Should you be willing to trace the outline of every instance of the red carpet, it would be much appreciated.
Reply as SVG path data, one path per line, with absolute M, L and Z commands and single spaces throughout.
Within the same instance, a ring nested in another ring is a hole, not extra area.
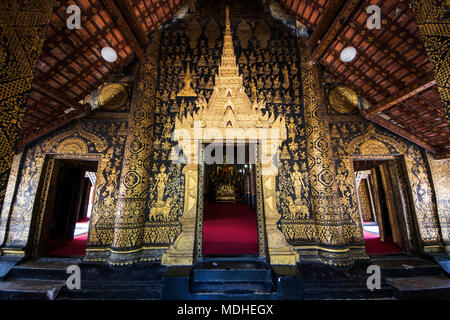
M 256 211 L 251 210 L 249 206 L 240 204 L 224 203 L 204 203 L 204 210 L 203 235 L 203 254 L 208 255 L 233 255 L 258 254 L 257 224 Z
M 394 243 L 389 241 L 385 242 L 380 241 L 380 238 L 378 234 L 370 232 L 369 232 L 365 230 L 363 232 L 364 236 L 366 251 L 369 254 L 379 254 L 384 253 L 382 254 L 391 253 L 399 253 L 403 251 Z
M 84 233 L 79 235 L 75 237 L 73 241 L 69 241 L 62 239 L 49 241 L 47 248 L 47 256 L 84 256 L 86 248 L 87 242 L 88 233 Z

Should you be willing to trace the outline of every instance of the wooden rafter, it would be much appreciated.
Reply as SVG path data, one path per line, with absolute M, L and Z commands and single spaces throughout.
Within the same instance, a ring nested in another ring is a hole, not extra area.
M 383 111 L 425 90 L 435 85 L 435 81 L 432 73 L 424 78 L 419 80 L 415 83 L 402 90 L 394 95 L 383 101 L 375 106 L 371 107 L 367 112 L 370 114 L 375 114 Z
M 23 139 L 18 142 L 17 149 L 20 150 L 25 146 L 33 141 L 70 122 L 75 119 L 77 119 L 86 116 L 92 112 L 92 110 L 76 110 L 63 115 L 59 117 L 55 120 L 41 128 L 34 130 L 32 134 L 28 135 Z
M 357 8 L 361 1 L 362 0 L 347 0 L 341 10 L 337 14 L 335 18 L 320 42 L 314 50 L 310 58 L 310 61 L 317 62 L 318 60 L 331 43 L 336 36 L 342 29 L 351 15 L 353 11 Z
M 195 0 L 189 0 L 189 10 L 191 13 L 195 13 L 196 9 L 195 2 Z
M 264 12 L 269 12 L 271 3 L 272 3 L 272 0 L 265 0 L 264 3 Z
M 108 12 L 113 18 L 117 24 L 118 27 L 121 32 L 140 61 L 143 62 L 145 61 L 145 54 L 138 40 L 134 34 L 130 26 L 122 14 L 119 8 L 115 3 L 114 0 L 101 0 Z
M 438 151 L 437 149 L 416 136 L 408 131 L 396 125 L 390 121 L 383 118 L 379 116 L 370 114 L 363 110 L 360 110 L 361 115 L 366 119 L 373 122 L 410 141 L 436 154 Z
M 62 102 L 75 109 L 80 111 L 84 111 L 89 109 L 91 108 L 87 105 L 83 105 L 74 100 L 66 95 L 65 93 L 53 88 L 53 87 L 48 84 L 37 79 L 36 78 L 33 82 L 33 86 L 37 86 L 39 88 L 44 90 L 44 93 L 56 99 L 57 100 Z
M 130 26 L 132 31 L 136 36 L 136 37 L 139 42 L 141 47 L 145 47 L 149 44 L 149 40 L 145 32 L 142 28 L 141 24 L 139 23 L 136 15 L 130 3 L 130 1 L 126 0 L 116 0 L 119 7 L 124 17 Z
M 450 160 L 450 151 L 445 151 L 447 152 L 437 153 L 435 156 L 436 160 L 442 160 L 446 159 Z
M 315 46 L 329 28 L 334 19 L 339 12 L 340 9 L 345 0 L 336 0 L 330 2 L 326 8 L 312 34 L 309 40 L 309 46 Z
M 366 64 L 374 70 L 383 74 L 388 75 L 390 76 L 385 79 L 398 88 L 402 88 L 405 86 L 403 82 L 399 80 L 388 70 L 383 66 L 378 64 L 375 60 L 374 62 L 373 56 L 369 57 L 365 52 L 361 51 L 357 54 L 355 61 L 355 62 L 359 60 L 360 60 L 362 64 Z M 352 42 L 340 34 L 339 36 L 338 34 L 338 39 L 342 42 L 347 46 L 355 46 Z

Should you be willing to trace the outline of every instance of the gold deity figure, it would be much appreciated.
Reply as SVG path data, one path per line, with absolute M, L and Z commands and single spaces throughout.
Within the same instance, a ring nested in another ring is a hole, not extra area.
M 294 185 L 294 189 L 296 197 L 299 201 L 301 198 L 302 191 L 305 187 L 305 185 L 303 180 L 304 176 L 302 172 L 300 172 L 297 163 L 295 163 L 293 167 L 294 171 L 294 172 L 291 173 L 291 175 Z
M 157 185 L 156 184 L 157 190 L 157 203 L 161 203 L 163 200 L 164 193 L 167 180 L 168 180 L 168 177 L 166 173 L 165 174 L 166 167 L 163 165 L 162 164 L 161 171 L 156 177 L 156 181 Z
M 257 91 L 254 81 L 252 80 L 250 85 L 251 87 L 252 95 L 253 100 L 254 98 L 254 102 L 257 102 Z
M 286 89 L 290 87 L 289 74 L 288 70 L 286 66 L 285 65 L 282 71 L 283 75 L 283 78 L 284 80 L 282 86 Z
M 294 122 L 294 121 L 293 117 L 290 117 L 289 120 L 289 124 L 287 125 L 288 129 L 288 137 L 294 140 L 297 134 L 299 134 L 297 127 L 297 126 Z
M 178 92 L 177 96 L 192 97 L 197 97 L 197 95 L 192 87 L 192 79 L 189 64 L 188 62 L 187 69 L 183 82 L 185 82 L 184 83 L 183 87 L 179 93 Z

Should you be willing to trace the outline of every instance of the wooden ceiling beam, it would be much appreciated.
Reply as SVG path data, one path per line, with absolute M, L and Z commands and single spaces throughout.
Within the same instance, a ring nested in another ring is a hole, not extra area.
M 71 73 L 76 74 L 77 72 L 69 66 L 73 63 L 78 61 L 77 60 L 81 55 L 82 50 L 84 46 L 89 46 L 91 47 L 98 42 L 98 39 L 106 38 L 107 34 L 109 34 L 114 27 L 114 23 L 111 23 L 102 30 L 97 34 L 85 40 L 82 47 L 73 47 L 73 50 L 66 56 L 65 56 L 63 60 L 59 60 L 49 71 L 45 73 L 45 75 L 40 77 L 43 81 L 47 81 L 51 79 L 55 74 L 63 70 L 68 69 L 67 71 Z
M 308 41 L 310 46 L 314 47 L 317 43 L 323 36 L 325 32 L 329 29 L 336 16 L 339 12 L 341 7 L 345 0 L 335 0 L 328 4 L 318 23 L 314 29 L 312 34 Z
M 145 48 L 149 43 L 149 39 L 146 33 L 139 22 L 134 10 L 131 5 L 129 0 L 116 0 L 117 3 L 126 20 L 129 24 L 133 33 L 135 34 L 137 39 L 142 47 Z
M 373 45 L 381 52 L 386 56 L 387 56 L 393 61 L 401 67 L 399 68 L 404 68 L 415 75 L 419 78 L 424 77 L 424 73 L 415 65 L 410 62 L 402 55 L 394 49 L 393 49 L 387 44 L 377 37 L 376 33 L 371 33 L 370 36 L 366 36 L 368 31 L 364 30 L 365 26 L 366 25 L 362 24 L 355 28 L 356 32 L 360 35 L 364 37 L 364 41 L 366 41 Z M 394 73 L 398 71 L 397 69 Z
M 23 139 L 19 140 L 17 144 L 17 150 L 21 150 L 28 144 L 34 141 L 56 129 L 57 129 L 73 120 L 86 116 L 92 112 L 92 110 L 77 110 L 65 114 L 59 117 L 54 121 L 42 127 L 37 130 L 34 130 L 32 134 L 28 135 Z
M 444 152 L 438 153 L 435 155 L 435 159 L 438 160 L 450 160 L 450 151 L 446 151 Z
M 429 151 L 437 154 L 439 150 L 424 141 L 408 131 L 402 128 L 388 120 L 376 115 L 370 114 L 363 110 L 360 110 L 361 115 L 367 120 L 371 121 L 398 135 L 424 148 Z
M 357 76 L 357 78 L 362 80 L 366 82 L 370 88 L 374 90 L 380 95 L 384 97 L 386 93 L 386 89 L 377 83 L 371 78 L 365 75 L 365 72 L 359 67 L 353 64 L 347 66 L 348 69 Z M 334 48 L 330 48 L 330 52 L 332 56 L 336 59 L 339 59 L 339 54 Z
M 72 43 L 71 37 L 73 33 L 70 29 L 64 28 L 63 31 L 59 30 L 55 30 L 55 34 L 51 37 L 47 38 L 46 39 L 43 45 L 42 52 L 46 53 L 53 49 L 54 47 L 62 44 L 71 45 Z M 92 21 L 95 15 L 97 15 L 99 11 L 103 9 L 103 6 L 97 2 L 91 3 L 90 10 L 83 11 L 83 17 L 85 17 L 86 21 Z M 57 17 L 65 24 L 65 20 L 61 17 L 55 11 L 54 14 Z M 55 29 L 52 23 L 49 27 Z M 64 8 L 64 13 L 66 10 Z M 68 6 L 68 4 L 65 5 Z M 54 17 L 51 18 L 54 19 Z
M 342 29 L 352 14 L 354 10 L 358 7 L 362 0 L 347 0 L 344 5 L 341 9 L 337 14 L 335 18 L 327 30 L 324 36 L 320 39 L 320 43 L 316 47 L 310 57 L 310 61 L 317 62 L 324 52 L 329 46 L 336 36 Z
M 366 64 L 378 73 L 381 73 L 382 77 L 393 85 L 400 89 L 405 87 L 404 83 L 398 79 L 388 70 L 383 66 L 379 65 L 373 58 L 374 54 L 370 57 L 365 54 L 364 51 L 359 52 L 355 59 L 356 63 L 359 59 L 362 64 Z M 351 46 L 358 47 L 349 40 L 340 34 L 337 38 L 347 46 Z
M 114 1 L 115 0 L 101 0 L 105 7 L 108 12 L 116 23 L 119 29 L 123 35 L 127 42 L 138 58 L 141 63 L 145 62 L 145 55 L 144 51 L 139 42 L 137 38 L 134 34 L 130 26 L 122 14 L 121 11 Z
M 372 115 L 383 111 L 403 101 L 408 99 L 413 96 L 435 85 L 434 75 L 430 74 L 404 89 L 376 105 L 368 109 L 368 113 Z
M 285 9 L 287 13 L 291 15 L 296 19 L 309 28 L 313 28 L 313 26 L 308 19 L 305 19 L 298 11 L 299 8 L 302 0 L 298 0 L 297 3 L 297 7 L 295 10 L 293 6 L 294 2 L 292 2 L 289 6 L 286 1 L 279 1 L 279 2 L 284 9 Z
M 73 99 L 67 96 L 65 93 L 58 90 L 52 87 L 48 84 L 38 79 L 33 80 L 33 86 L 36 86 L 43 91 L 43 93 L 60 101 L 77 110 L 82 111 L 89 110 L 91 106 L 87 105 L 83 105 L 79 103 Z
M 267 12 L 265 13 L 269 12 L 271 3 L 272 3 L 272 0 L 265 0 L 264 3 L 264 12 Z
M 189 12 L 191 13 L 195 13 L 196 11 L 195 0 L 189 0 Z M 267 3 L 267 0 L 266 1 Z
M 371 96 L 367 96 L 363 90 L 355 85 L 354 83 L 344 76 L 343 76 L 341 72 L 340 72 L 332 66 L 328 66 L 329 71 L 335 76 L 342 81 L 362 97 L 364 97 L 369 103 L 373 104 L 375 103 L 372 97 Z

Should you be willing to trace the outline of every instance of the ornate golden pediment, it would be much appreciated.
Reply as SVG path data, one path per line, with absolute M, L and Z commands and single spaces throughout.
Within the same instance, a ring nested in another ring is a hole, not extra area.
M 278 129 L 281 141 L 286 139 L 286 126 L 284 117 L 280 116 L 276 118 L 269 112 L 264 112 L 265 106 L 265 101 L 256 101 L 252 102 L 246 93 L 243 84 L 243 77 L 239 73 L 239 68 L 236 62 L 236 58 L 233 45 L 228 14 L 227 16 L 223 50 L 218 72 L 215 78 L 215 83 L 213 92 L 208 103 L 202 95 L 198 97 L 195 103 L 198 110 L 179 119 L 176 119 L 175 129 L 190 129 L 194 127 L 194 122 L 199 120 L 202 128 L 209 128 L 218 129 L 224 137 L 228 134 L 237 129 L 247 129 L 251 128 L 256 129 L 262 128 L 267 129 Z M 190 89 L 185 80 L 185 85 L 182 91 L 185 94 Z

